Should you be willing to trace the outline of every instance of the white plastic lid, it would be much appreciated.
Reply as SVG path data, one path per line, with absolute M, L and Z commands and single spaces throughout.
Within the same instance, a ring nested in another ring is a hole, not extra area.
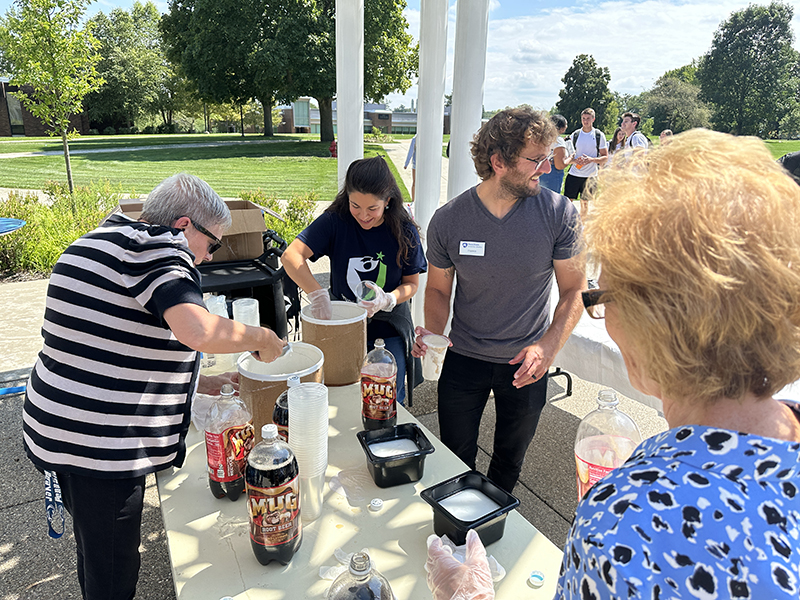
M 538 588 L 542 586 L 544 582 L 545 577 L 543 572 L 535 570 L 530 573 L 528 580 L 528 585 L 534 588 Z
M 371 500 L 369 507 L 371 511 L 378 511 L 383 507 L 383 503 L 382 499 L 378 498 L 375 498 Z
M 301 383 L 300 378 L 300 377 L 296 375 L 293 375 L 287 378 L 287 387 L 291 388 Z
M 278 431 L 277 427 L 274 423 L 270 423 L 262 426 L 261 433 L 263 439 L 274 439 L 278 437 Z

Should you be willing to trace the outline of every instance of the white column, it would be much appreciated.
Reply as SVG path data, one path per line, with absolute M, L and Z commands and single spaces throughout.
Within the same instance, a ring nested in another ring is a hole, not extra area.
M 469 144 L 481 125 L 487 43 L 489 0 L 458 0 L 457 8 L 453 79 L 453 92 L 450 119 L 450 146 L 447 199 L 451 199 L 476 184 L 478 180 L 470 152 Z
M 364 0 L 336 0 L 336 54 L 338 173 L 339 187 L 344 181 L 347 169 L 353 161 L 363 158 L 363 125 L 364 113 L 363 109 L 364 87 L 363 79 L 364 51 Z
M 420 70 L 417 109 L 416 182 L 414 216 L 422 230 L 424 239 L 431 217 L 439 204 L 441 181 L 443 121 L 446 66 L 448 0 L 421 0 L 420 31 Z M 424 292 L 427 276 L 421 275 L 419 291 L 413 300 L 413 317 L 416 325 L 424 325 Z

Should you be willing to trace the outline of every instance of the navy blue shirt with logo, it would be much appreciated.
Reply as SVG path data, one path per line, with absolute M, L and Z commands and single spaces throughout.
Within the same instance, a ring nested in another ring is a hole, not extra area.
M 407 258 L 398 265 L 397 258 L 399 243 L 385 222 L 366 231 L 351 216 L 343 217 L 334 213 L 325 212 L 296 237 L 312 250 L 311 262 L 328 255 L 331 265 L 331 289 L 333 298 L 356 302 L 355 289 L 360 281 L 372 281 L 389 293 L 401 284 L 403 276 L 426 273 L 427 265 L 418 231 L 410 222 L 404 226 L 406 237 L 410 242 Z M 390 334 L 386 332 L 378 332 L 375 328 L 388 327 L 386 323 L 372 321 L 368 329 L 368 338 L 373 339 Z

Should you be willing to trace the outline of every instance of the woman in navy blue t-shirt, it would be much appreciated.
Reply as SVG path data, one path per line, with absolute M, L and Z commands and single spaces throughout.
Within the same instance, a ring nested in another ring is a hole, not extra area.
M 398 363 L 398 401 L 403 403 L 405 395 L 406 358 L 413 343 L 413 325 L 407 301 L 417 292 L 420 274 L 428 270 L 418 228 L 403 205 L 402 194 L 388 166 L 382 157 L 354 161 L 348 169 L 344 185 L 331 206 L 296 238 L 283 253 L 282 263 L 287 273 L 309 297 L 313 318 L 331 319 L 331 298 L 356 302 L 355 288 L 362 280 L 376 283 L 376 299 L 366 305 L 369 319 L 367 328 L 368 348 L 372 348 L 376 338 L 383 338 Z M 331 290 L 323 289 L 312 274 L 307 261 L 315 261 L 322 256 L 329 256 L 331 265 Z

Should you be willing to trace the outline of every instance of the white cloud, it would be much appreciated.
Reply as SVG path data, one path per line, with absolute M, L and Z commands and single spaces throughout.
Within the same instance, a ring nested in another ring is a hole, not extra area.
M 484 101 L 487 110 L 526 103 L 546 110 L 558 101 L 564 75 L 577 54 L 591 54 L 600 66 L 608 67 L 611 75 L 610 89 L 617 92 L 635 94 L 650 88 L 658 77 L 666 71 L 689 63 L 709 50 L 714 32 L 732 12 L 746 8 L 745 0 L 610 0 L 536 11 L 533 2 L 530 10 L 536 14 L 505 19 L 493 19 L 490 11 Z M 447 94 L 452 88 L 452 67 L 455 26 L 455 13 L 451 5 L 448 38 Z M 408 105 L 417 93 L 415 85 L 404 96 L 394 95 L 389 98 L 394 106 L 402 103 Z M 406 15 L 416 40 L 419 32 L 419 11 L 406 10 Z M 795 36 L 800 29 L 800 14 L 795 14 L 793 21 Z

